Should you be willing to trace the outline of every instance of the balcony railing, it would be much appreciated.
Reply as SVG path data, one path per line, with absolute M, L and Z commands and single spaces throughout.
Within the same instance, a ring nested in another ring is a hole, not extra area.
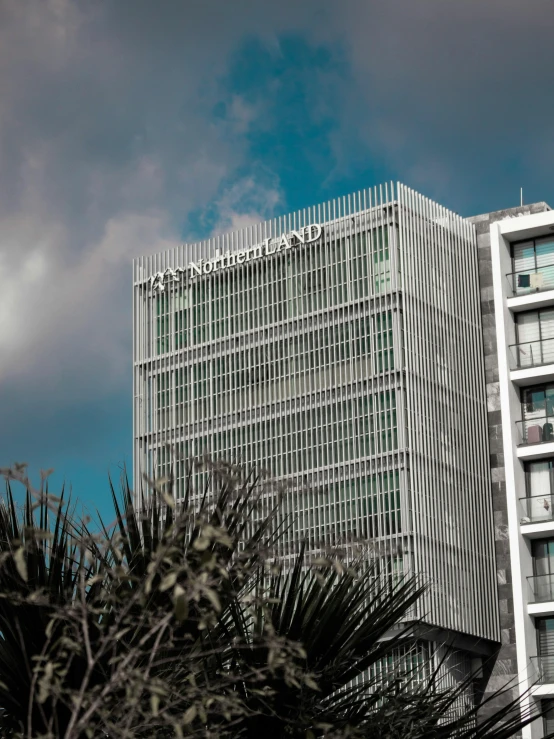
M 516 424 L 518 431 L 518 445 L 526 445 L 550 442 L 554 441 L 554 414 L 549 414 L 537 412 L 533 412 L 531 418 L 527 418 L 521 421 L 517 421 Z
M 533 668 L 533 674 L 530 676 L 539 683 L 554 683 L 554 655 L 545 655 L 543 656 L 531 657 L 531 661 Z
M 516 272 L 506 275 L 511 292 L 515 296 L 525 295 L 545 290 L 554 289 L 554 264 L 550 264 Z
M 527 578 L 530 591 L 529 603 L 542 603 L 552 601 L 554 601 L 554 574 L 531 576 Z
M 534 523 L 554 520 L 554 494 L 541 495 L 529 496 L 524 498 L 520 498 L 520 502 L 522 514 L 521 523 Z
M 554 337 L 544 339 L 510 345 L 510 349 L 512 362 L 512 369 L 531 367 L 552 363 L 554 363 Z

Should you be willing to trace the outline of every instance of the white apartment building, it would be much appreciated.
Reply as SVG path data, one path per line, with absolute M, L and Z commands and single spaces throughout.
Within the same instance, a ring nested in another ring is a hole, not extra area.
M 507 511 L 506 536 L 509 547 L 517 669 L 521 693 L 531 690 L 530 700 L 542 702 L 543 710 L 552 707 L 542 723 L 537 720 L 523 732 L 524 739 L 537 739 L 554 730 L 554 210 L 503 219 L 490 224 L 490 242 L 496 338 L 498 349 L 498 395 L 501 417 Z

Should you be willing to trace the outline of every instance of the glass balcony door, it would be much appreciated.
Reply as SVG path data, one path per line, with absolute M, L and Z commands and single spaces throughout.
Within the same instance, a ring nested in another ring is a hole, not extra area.
M 526 507 L 527 517 L 534 522 L 544 520 L 550 520 L 553 518 L 554 502 L 554 459 L 529 462 L 525 464 L 526 488 Z
M 534 241 L 529 241 L 516 244 L 514 244 L 512 248 L 513 264 L 513 271 L 519 273 L 525 271 L 530 271 L 534 270 L 536 266 Z
M 548 736 L 554 734 L 554 699 L 545 699 L 541 701 L 541 708 L 544 713 L 543 718 L 543 722 L 544 734 Z
M 549 539 L 533 540 L 532 545 L 533 569 L 534 575 L 532 579 L 532 589 L 534 597 L 534 602 L 542 602 L 554 600 L 554 537 Z
M 550 236 L 535 240 L 535 248 L 536 266 L 549 282 L 552 278 L 554 274 L 554 238 L 551 236 Z
M 541 676 L 541 681 L 550 683 L 554 682 L 554 618 L 536 619 L 537 643 Z
M 518 367 L 529 367 L 554 362 L 554 309 L 527 312 L 516 315 L 516 328 L 517 334 L 516 355 Z
M 532 544 L 533 566 L 535 576 L 549 575 L 554 574 L 554 538 L 549 538 L 547 539 L 533 540 Z
M 554 240 L 553 236 L 549 236 L 513 245 L 512 250 L 513 276 L 513 293 L 518 295 L 545 289 L 552 289 L 554 285 Z
M 547 310 L 539 311 L 539 320 L 542 364 L 554 362 L 554 309 L 549 309 Z
M 542 386 L 536 386 L 522 390 L 523 436 L 525 443 L 530 443 L 554 441 L 554 383 Z

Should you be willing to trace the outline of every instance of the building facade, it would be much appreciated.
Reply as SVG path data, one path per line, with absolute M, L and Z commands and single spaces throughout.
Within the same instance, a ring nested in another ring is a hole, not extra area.
M 287 484 L 283 507 L 296 521 L 283 544 L 283 557 L 293 554 L 304 537 L 311 550 L 370 538 L 385 569 L 394 572 L 417 573 L 431 585 L 414 616 L 426 620 L 428 639 L 457 649 L 467 669 L 494 651 L 500 639 L 496 578 L 476 232 L 474 225 L 402 185 L 389 185 L 342 198 L 239 231 L 134 261 L 134 479 L 173 475 L 178 496 L 184 492 L 186 460 L 205 453 L 267 471 Z
M 532 691 L 529 700 L 539 701 L 548 712 L 542 725 L 537 721 L 526 730 L 524 739 L 536 739 L 554 730 L 554 519 L 553 511 L 554 413 L 554 213 L 543 202 L 491 218 L 482 231 L 483 251 L 490 254 L 493 324 L 490 328 L 497 343 L 497 367 L 492 360 L 488 369 L 490 425 L 497 425 L 490 442 L 498 445 L 494 453 L 493 486 L 496 524 L 497 554 L 504 577 L 499 577 L 500 587 L 503 652 L 507 655 L 506 667 L 519 678 L 521 692 Z

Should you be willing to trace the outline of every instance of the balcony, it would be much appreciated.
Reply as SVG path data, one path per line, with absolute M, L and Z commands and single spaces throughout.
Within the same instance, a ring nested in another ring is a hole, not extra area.
M 514 344 L 510 345 L 511 363 L 513 369 L 522 369 L 554 363 L 554 338 L 548 338 L 539 340 Z
M 533 523 L 541 523 L 554 520 L 554 494 L 546 493 L 548 494 L 531 496 L 519 499 L 522 513 L 521 524 Z
M 506 275 L 509 285 L 509 290 L 513 296 L 522 296 L 532 294 L 543 291 L 554 289 L 554 264 L 551 264 L 511 273 Z
M 534 412 L 528 413 L 528 417 L 520 421 L 516 421 L 517 432 L 517 441 L 518 445 L 523 446 L 550 442 L 554 442 L 554 413 Z
M 531 576 L 527 578 L 530 592 L 529 597 L 529 603 L 545 603 L 554 601 L 554 574 L 548 574 L 544 575 Z M 552 658 L 554 661 L 554 656 Z

